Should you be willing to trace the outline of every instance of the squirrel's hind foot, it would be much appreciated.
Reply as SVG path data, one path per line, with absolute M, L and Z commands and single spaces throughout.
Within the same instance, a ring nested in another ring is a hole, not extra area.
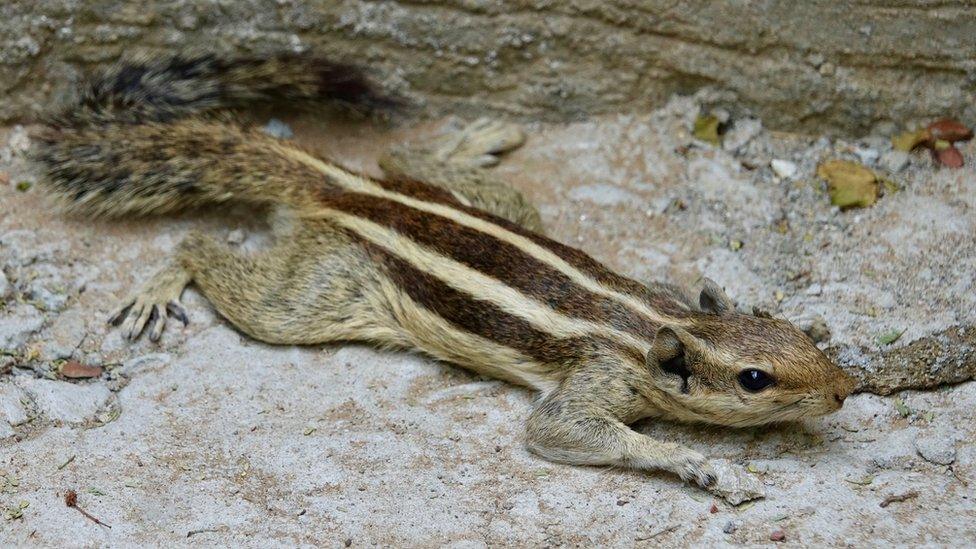
M 525 134 L 518 125 L 488 118 L 480 118 L 461 129 L 444 137 L 436 146 L 433 156 L 440 161 L 461 168 L 484 168 L 498 165 L 500 155 L 517 148 L 525 142 Z
M 114 326 L 121 326 L 123 337 L 134 342 L 148 327 L 149 337 L 154 342 L 159 340 L 166 324 L 168 314 L 181 321 L 185 327 L 188 323 L 188 318 L 185 310 L 180 302 L 180 296 L 185 286 L 189 283 L 190 277 L 182 267 L 171 265 L 154 275 L 135 296 L 127 300 L 123 306 L 107 321 Z

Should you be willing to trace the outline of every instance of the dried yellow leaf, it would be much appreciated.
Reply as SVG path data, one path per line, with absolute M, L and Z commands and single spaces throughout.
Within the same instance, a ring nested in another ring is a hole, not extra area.
M 715 145 L 720 145 L 720 140 L 718 132 L 720 122 L 717 117 L 710 115 L 700 115 L 694 120 L 693 135 L 696 139 Z
M 892 137 L 892 144 L 894 149 L 906 152 L 910 151 L 925 142 L 931 140 L 931 134 L 928 129 L 921 129 L 915 131 L 903 132 Z
M 879 193 L 879 186 L 877 178 L 874 172 L 863 166 L 854 162 L 843 160 L 832 160 L 821 163 L 818 167 L 817 175 L 828 182 L 828 191 L 832 204 L 836 205 L 843 209 L 854 207 L 866 207 L 875 203 Z

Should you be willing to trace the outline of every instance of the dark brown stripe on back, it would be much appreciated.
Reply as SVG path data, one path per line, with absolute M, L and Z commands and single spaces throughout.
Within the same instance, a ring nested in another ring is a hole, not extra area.
M 536 244 L 550 251 L 594 280 L 611 289 L 632 296 L 665 314 L 676 316 L 684 316 L 689 312 L 668 292 L 656 293 L 644 285 L 614 272 L 584 252 L 566 245 L 540 234 L 528 230 L 506 219 L 473 207 L 466 206 L 457 201 L 450 192 L 435 186 L 415 180 L 404 179 L 376 180 L 376 183 L 385 189 L 418 199 L 446 205 L 478 218 L 495 224 L 511 232 L 527 238 Z
M 588 320 L 619 329 L 651 343 L 658 327 L 656 323 L 619 301 L 590 291 L 576 283 L 563 273 L 530 255 L 514 245 L 446 218 L 410 207 L 395 201 L 353 192 L 323 194 L 321 204 L 371 221 L 392 229 L 415 242 L 510 286 L 569 317 Z
M 464 208 L 464 205 L 459 202 L 449 190 L 412 179 L 400 178 L 386 180 L 376 180 L 375 182 L 386 190 L 402 194 L 417 199 L 449 206 L 456 208 Z
M 541 363 L 559 365 L 613 351 L 623 353 L 632 360 L 643 361 L 642 355 L 639 350 L 597 336 L 561 338 L 537 329 L 525 320 L 507 313 L 492 303 L 474 298 L 449 286 L 432 275 L 420 270 L 377 245 L 359 238 L 377 263 L 386 267 L 387 276 L 417 304 L 444 319 L 459 329 L 521 352 Z

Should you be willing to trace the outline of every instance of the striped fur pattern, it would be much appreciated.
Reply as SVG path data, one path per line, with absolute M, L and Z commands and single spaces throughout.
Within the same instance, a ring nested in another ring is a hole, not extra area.
M 112 319 L 133 339 L 145 331 L 158 340 L 169 316 L 187 320 L 178 299 L 185 285 L 195 283 L 224 317 L 252 337 L 275 344 L 313 344 L 345 340 L 367 341 L 383 347 L 412 350 L 539 391 L 541 400 L 527 422 L 528 447 L 542 456 L 561 462 L 668 470 L 704 486 L 715 480 L 707 460 L 696 452 L 637 433 L 626 426 L 646 416 L 740 426 L 790 420 L 835 411 L 853 387 L 852 381 L 823 355 L 807 337 L 786 321 L 737 313 L 721 289 L 707 280 L 696 301 L 667 284 L 644 285 L 617 274 L 582 252 L 542 236 L 538 214 L 517 191 L 496 180 L 484 168 L 524 139 L 517 127 L 484 120 L 427 147 L 396 147 L 381 163 L 389 177 L 378 181 L 349 171 L 294 146 L 205 114 L 212 109 L 275 96 L 303 98 L 345 90 L 373 101 L 361 87 L 331 86 L 329 75 L 366 82 L 319 60 L 275 58 L 267 68 L 259 62 L 191 61 L 176 59 L 106 75 L 74 110 L 63 113 L 41 139 L 35 157 L 48 169 L 51 191 L 74 211 L 103 215 L 173 211 L 198 205 L 243 202 L 273 209 L 276 244 L 258 255 L 242 255 L 201 234 L 188 237 L 172 260 Z M 753 370 L 773 381 L 759 390 L 743 385 L 742 374 Z

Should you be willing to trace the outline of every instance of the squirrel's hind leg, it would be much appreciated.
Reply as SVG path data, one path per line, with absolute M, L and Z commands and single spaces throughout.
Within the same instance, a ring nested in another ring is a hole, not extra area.
M 256 254 L 243 254 L 207 237 L 194 234 L 180 245 L 179 260 L 193 276 L 193 281 L 221 315 L 250 336 L 267 343 L 284 344 L 317 344 L 336 341 L 371 341 L 382 344 L 392 344 L 397 337 L 397 328 L 382 315 L 375 296 L 379 286 L 379 274 L 364 250 L 345 233 L 322 221 L 299 220 L 288 238 L 278 238 L 270 249 Z
M 539 232 L 543 230 L 539 214 L 520 191 L 501 181 L 486 169 L 497 164 L 501 155 L 522 145 L 525 135 L 517 125 L 486 119 L 480 119 L 457 131 L 420 145 L 405 144 L 392 147 L 378 162 L 386 174 L 392 178 L 412 179 L 447 189 L 475 207 L 497 215 L 531 230 Z
M 351 340 L 366 341 L 402 347 L 402 332 L 384 311 L 380 291 L 380 275 L 363 248 L 346 234 L 321 220 L 303 220 L 277 215 L 272 224 L 277 236 L 269 249 L 256 253 L 244 253 L 201 233 L 192 233 L 179 245 L 174 258 L 138 292 L 112 320 L 129 339 L 136 339 L 148 328 L 151 339 L 158 340 L 165 324 L 167 311 L 186 323 L 186 315 L 179 303 L 180 292 L 191 281 L 223 317 L 249 336 L 268 343 L 287 344 L 312 344 Z

